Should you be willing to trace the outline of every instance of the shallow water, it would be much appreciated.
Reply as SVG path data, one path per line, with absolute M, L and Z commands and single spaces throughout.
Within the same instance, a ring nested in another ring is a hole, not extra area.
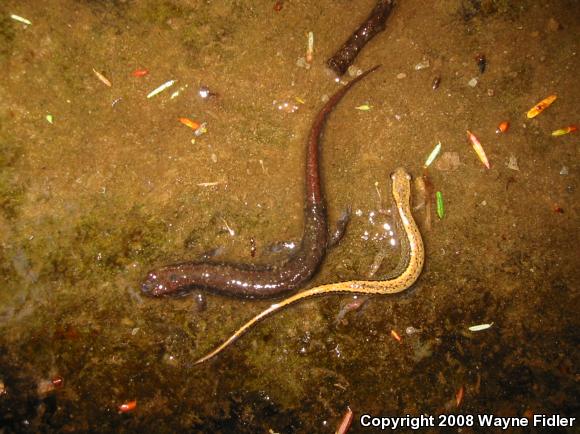
M 578 1 L 445 0 L 428 7 L 418 0 L 400 0 L 384 31 L 364 49 L 354 65 L 363 70 L 380 63 L 382 67 L 351 90 L 331 116 L 324 135 L 322 168 L 331 223 L 349 206 L 354 210 L 345 238 L 330 252 L 311 285 L 368 277 L 380 253 L 388 252 L 374 277 L 386 276 L 398 262 L 399 249 L 388 246 L 390 217 L 389 173 L 400 165 L 419 178 L 425 159 L 439 140 L 460 164 L 442 165 L 444 155 L 428 170 L 435 190 L 443 192 L 445 217 L 437 218 L 433 202 L 429 227 L 424 207 L 415 212 L 426 246 L 426 268 L 413 288 L 399 297 L 373 297 L 357 310 L 339 314 L 352 297 L 336 296 L 307 301 L 266 320 L 214 360 L 197 367 L 191 364 L 252 316 L 271 304 L 209 295 L 160 300 L 141 297 L 139 284 L 150 267 L 201 255 L 218 247 L 218 259 L 265 263 L 285 253 L 272 253 L 274 243 L 299 239 L 301 233 L 304 144 L 313 117 L 338 86 L 323 65 L 368 13 L 374 1 L 284 1 L 279 12 L 272 1 L 135 1 L 59 0 L 48 3 L 10 0 L 0 4 L 0 276 L 0 433 L 23 432 L 333 432 L 348 405 L 356 415 L 351 432 L 367 432 L 357 420 L 364 413 L 387 416 L 489 413 L 504 417 L 546 414 L 579 417 L 578 260 L 578 133 L 552 138 L 552 131 L 578 122 L 580 11 Z M 467 142 L 466 129 L 478 136 L 492 165 L 487 171 Z M 550 93 L 559 95 L 555 103 L 537 118 L 526 119 L 525 112 Z M 315 34 L 314 62 L 309 70 L 296 65 L 305 54 L 308 30 Z M 198 137 L 176 120 L 181 116 L 207 123 L 208 132 Z M 178 80 L 170 89 L 148 100 L 145 95 L 167 80 Z M 277 109 L 275 102 L 286 101 L 299 107 L 291 114 Z M 502 120 L 510 120 L 509 132 L 498 136 L 494 130 Z M 137 399 L 136 409 L 119 415 L 119 405 Z M 202 84 L 217 94 L 205 100 L 197 95 Z M 475 59 L 482 52 L 488 65 L 481 75 Z M 488 330 L 472 333 L 467 327 L 493 322 Z M 32 21 L 29 27 L 9 18 L 14 13 Z M 93 68 L 111 80 L 110 88 L 97 79 Z M 139 67 L 150 71 L 144 78 L 131 75 Z M 442 77 L 438 90 L 431 89 L 435 76 Z M 457 393 L 462 387 L 465 395 L 457 406 Z M 430 67 L 415 70 L 426 59 Z

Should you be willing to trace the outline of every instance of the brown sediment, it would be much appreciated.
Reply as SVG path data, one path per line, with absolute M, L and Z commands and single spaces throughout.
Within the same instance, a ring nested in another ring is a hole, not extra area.
M 343 75 L 354 61 L 358 54 L 366 44 L 377 34 L 384 30 L 386 26 L 386 21 L 391 12 L 394 5 L 394 0 L 378 0 L 375 6 L 368 17 L 333 56 L 327 60 L 327 65 L 339 76 Z
M 375 66 L 350 82 L 336 92 L 322 108 L 314 120 L 307 143 L 305 188 L 304 226 L 300 247 L 291 257 L 279 263 L 265 266 L 258 266 L 247 264 L 201 261 L 184 262 L 163 266 L 150 271 L 142 285 L 142 291 L 147 295 L 154 296 L 177 295 L 195 288 L 201 288 L 225 295 L 247 298 L 266 298 L 275 297 L 298 288 L 310 279 L 316 271 L 326 252 L 328 241 L 328 226 L 325 206 L 322 190 L 319 163 L 319 155 L 321 138 L 327 117 L 351 87 L 370 73 L 379 67 Z

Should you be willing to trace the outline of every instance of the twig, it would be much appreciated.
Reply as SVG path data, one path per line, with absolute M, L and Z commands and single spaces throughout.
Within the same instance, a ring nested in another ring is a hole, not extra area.
M 394 0 L 378 0 L 370 15 L 365 21 L 351 36 L 337 52 L 327 61 L 327 65 L 339 76 L 343 75 L 354 61 L 359 52 L 365 45 L 369 41 L 377 34 L 385 29 L 386 25 L 386 21 L 394 5 Z

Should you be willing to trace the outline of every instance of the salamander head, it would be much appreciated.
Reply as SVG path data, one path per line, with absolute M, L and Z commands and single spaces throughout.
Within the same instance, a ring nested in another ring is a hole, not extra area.
M 392 191 L 393 197 L 397 205 L 408 205 L 410 202 L 411 189 L 410 184 L 411 177 L 404 168 L 398 168 L 391 174 L 392 186 Z
M 187 292 L 181 282 L 178 273 L 173 270 L 165 270 L 163 267 L 156 270 L 150 271 L 141 286 L 141 290 L 145 295 L 153 297 L 172 296 L 184 296 Z
M 158 277 L 156 272 L 153 271 L 148 273 L 146 278 L 142 284 L 141 289 L 144 294 L 148 296 L 158 297 L 163 295 L 166 293 L 167 289 L 163 282 Z

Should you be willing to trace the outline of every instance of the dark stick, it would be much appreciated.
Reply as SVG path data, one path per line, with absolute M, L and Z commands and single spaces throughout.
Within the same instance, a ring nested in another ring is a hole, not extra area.
M 351 36 L 335 54 L 327 60 L 327 65 L 339 76 L 343 75 L 354 61 L 359 52 L 365 45 L 369 41 L 378 33 L 384 30 L 386 21 L 394 5 L 394 0 L 378 0 L 370 15 L 365 21 Z

